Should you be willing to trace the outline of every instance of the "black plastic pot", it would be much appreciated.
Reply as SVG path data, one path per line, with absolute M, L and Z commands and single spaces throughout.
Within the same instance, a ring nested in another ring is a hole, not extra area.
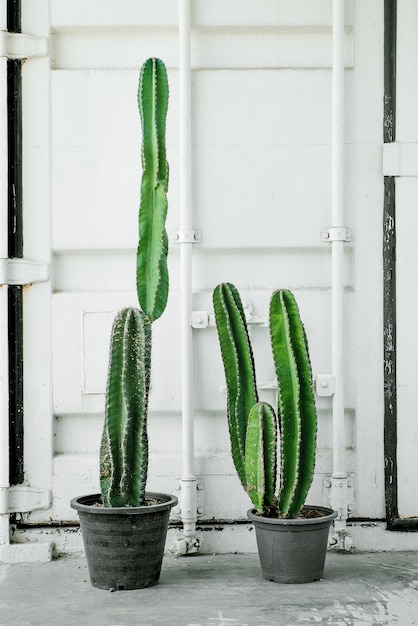
M 259 555 L 263 578 L 270 581 L 281 583 L 303 583 L 317 581 L 323 578 L 324 567 L 330 526 L 333 519 L 337 516 L 337 512 L 324 507 L 305 506 L 303 511 L 315 510 L 320 512 L 324 515 L 320 517 L 289 519 L 281 519 L 264 517 L 257 514 L 254 509 L 248 511 L 248 517 L 254 523 Z
M 137 507 L 104 507 L 100 505 L 100 495 L 96 494 L 71 499 L 71 507 L 78 511 L 91 583 L 94 587 L 113 591 L 144 588 L 157 584 L 160 576 L 168 525 L 170 509 L 178 503 L 177 498 L 170 495 L 150 492 L 146 494 L 146 499 L 153 504 Z

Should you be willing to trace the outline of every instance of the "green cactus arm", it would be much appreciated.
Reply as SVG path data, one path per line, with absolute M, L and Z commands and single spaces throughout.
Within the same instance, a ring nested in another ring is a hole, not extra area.
M 103 506 L 138 506 L 144 503 L 148 461 L 147 418 L 149 387 L 151 332 L 151 324 L 149 319 L 143 312 L 136 309 L 124 309 L 117 314 L 112 329 L 108 377 L 107 383 L 105 421 L 100 450 L 100 482 Z
M 137 253 L 137 290 L 140 306 L 152 321 L 160 317 L 166 306 L 168 295 L 168 269 L 167 265 L 168 241 L 165 225 L 168 204 L 166 195 L 168 187 L 168 164 L 166 158 L 165 130 L 168 105 L 168 82 L 166 70 L 163 61 L 151 57 L 143 64 L 140 74 L 138 90 L 138 104 L 142 127 L 142 161 L 143 171 L 141 185 L 141 198 L 139 214 L 139 241 Z
M 299 476 L 291 507 L 289 509 L 289 515 L 293 517 L 297 515 L 305 503 L 308 492 L 312 482 L 315 468 L 317 433 L 317 416 L 313 385 L 312 373 L 308 343 L 304 326 L 300 318 L 298 307 L 291 293 L 289 298 L 289 311 L 293 306 L 293 313 L 289 314 L 295 356 L 298 367 L 300 398 L 301 425 L 300 460 Z
M 232 456 L 240 480 L 245 490 L 247 486 L 245 468 L 245 444 L 248 416 L 251 409 L 258 400 L 255 375 L 253 355 L 248 333 L 244 312 L 240 296 L 235 286 L 229 283 L 222 283 L 215 288 L 213 295 L 214 312 L 225 373 L 227 388 L 227 413 Z
M 278 290 L 273 293 L 270 305 L 270 333 L 278 387 L 278 412 L 281 440 L 281 483 L 279 495 L 279 510 L 282 515 L 292 517 L 297 515 L 304 504 L 313 476 L 315 461 L 317 422 L 316 410 L 312 384 L 312 375 L 306 336 L 295 298 L 289 290 Z
M 278 389 L 278 415 L 280 431 L 280 459 L 281 463 L 280 474 L 279 509 L 282 515 L 288 514 L 298 479 L 299 463 L 299 450 L 301 431 L 299 404 L 299 384 L 296 365 L 289 328 L 289 320 L 282 290 L 273 294 L 270 304 L 270 332 L 273 355 L 275 365 Z
M 273 507 L 275 494 L 277 463 L 277 423 L 274 409 L 268 404 L 264 402 L 259 402 L 251 409 L 248 420 L 246 440 L 245 465 L 247 481 L 247 491 L 256 510 L 261 514 L 265 513 Z

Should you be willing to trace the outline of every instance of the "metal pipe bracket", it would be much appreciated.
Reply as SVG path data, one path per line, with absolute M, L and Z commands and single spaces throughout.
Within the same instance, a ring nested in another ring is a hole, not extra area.
M 181 230 L 175 232 L 171 235 L 171 239 L 172 243 L 179 243 L 177 244 L 186 243 L 200 243 L 202 239 L 202 235 L 201 232 L 193 229 L 187 229 Z
M 321 231 L 321 240 L 324 242 L 328 242 L 332 243 L 334 241 L 352 242 L 352 230 L 348 228 L 342 227 L 332 227 L 328 229 Z

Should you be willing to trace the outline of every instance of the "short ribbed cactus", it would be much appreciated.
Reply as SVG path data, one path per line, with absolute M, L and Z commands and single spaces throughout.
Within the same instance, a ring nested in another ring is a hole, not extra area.
M 105 506 L 136 506 L 144 501 L 147 476 L 148 456 L 147 417 L 150 375 L 151 339 L 151 322 L 145 314 L 137 309 L 128 308 L 119 312 L 115 318 L 112 330 L 109 369 L 106 396 L 105 419 L 101 445 L 101 483 L 102 501 Z
M 248 419 L 245 450 L 245 462 L 247 481 L 247 491 L 257 511 L 262 512 L 268 512 L 274 508 L 277 465 L 277 422 L 274 410 L 268 403 L 259 402 L 252 407 Z
M 144 504 L 148 465 L 148 447 L 147 424 L 151 361 L 151 323 L 161 315 L 166 307 L 168 292 L 168 273 L 167 264 L 168 242 L 165 224 L 167 211 L 168 165 L 166 159 L 165 133 L 168 102 L 168 82 L 164 62 L 155 58 L 150 58 L 142 66 L 139 79 L 138 94 L 138 105 L 142 127 L 142 166 L 141 199 L 139 213 L 139 242 L 137 252 L 137 294 L 141 310 L 130 308 L 118 312 L 112 329 L 107 387 L 105 420 L 100 451 L 100 483 L 103 506 L 139 506 Z
M 255 508 L 260 514 L 284 517 L 296 517 L 303 506 L 312 481 L 315 463 L 317 420 L 307 339 L 294 296 L 289 290 L 278 290 L 273 293 L 270 304 L 269 318 L 270 336 L 277 381 L 278 408 L 278 427 L 274 409 L 267 403 L 258 401 L 253 355 L 245 317 L 239 293 L 232 284 L 224 283 L 216 287 L 213 296 L 215 316 L 227 384 L 228 400 L 227 411 L 233 460 L 242 484 L 248 493 Z M 280 486 L 277 496 L 275 492 L 277 466 L 277 444 L 278 430 L 280 437 Z

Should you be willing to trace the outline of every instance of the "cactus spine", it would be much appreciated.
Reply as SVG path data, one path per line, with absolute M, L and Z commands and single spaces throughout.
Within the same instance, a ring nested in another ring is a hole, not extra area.
M 165 67 L 161 59 L 151 58 L 146 60 L 141 69 L 138 90 L 138 105 L 142 127 L 142 164 L 141 199 L 139 213 L 139 242 L 137 252 L 137 297 L 142 310 L 131 308 L 124 309 L 117 314 L 112 329 L 106 397 L 105 419 L 100 450 L 100 483 L 103 506 L 140 506 L 144 504 L 148 467 L 148 445 L 147 424 L 151 361 L 151 323 L 161 315 L 166 307 L 168 292 L 168 273 L 167 264 L 168 242 L 165 224 L 167 209 L 168 167 L 166 158 L 165 132 L 168 103 L 168 81 Z
M 278 290 L 273 293 L 270 304 L 269 318 L 270 336 L 278 388 L 278 405 L 277 410 L 280 435 L 280 483 L 279 494 L 275 495 L 277 464 L 277 420 L 274 410 L 269 404 L 258 401 L 255 377 L 253 356 L 243 309 L 238 291 L 232 284 L 220 284 L 214 291 L 214 310 L 228 390 L 228 418 L 232 455 L 239 476 L 257 511 L 266 515 L 273 513 L 283 517 L 294 517 L 298 515 L 305 501 L 313 476 L 315 460 L 317 420 L 307 339 L 294 296 L 289 290 Z M 239 429 L 236 425 L 238 412 L 241 425 Z

